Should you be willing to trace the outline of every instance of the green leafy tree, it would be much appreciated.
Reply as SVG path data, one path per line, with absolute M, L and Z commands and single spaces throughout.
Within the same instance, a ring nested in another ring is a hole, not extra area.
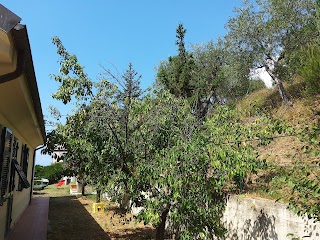
M 57 124 L 55 129 L 48 135 L 47 152 L 52 152 L 57 143 L 67 150 L 64 158 L 71 168 L 81 177 L 95 186 L 99 191 L 111 186 L 113 193 L 120 199 L 123 194 L 128 194 L 133 206 L 142 206 L 143 210 L 137 218 L 147 223 L 152 223 L 157 229 L 156 240 L 164 240 L 166 223 L 171 224 L 173 233 L 179 239 L 201 239 L 224 235 L 225 231 L 221 219 L 225 205 L 225 197 L 229 189 L 239 191 L 243 188 L 247 174 L 258 170 L 265 163 L 256 159 L 257 155 L 253 150 L 252 145 L 242 145 L 241 141 L 245 136 L 251 138 L 268 136 L 274 130 L 271 118 L 265 117 L 261 122 L 243 123 L 233 110 L 226 107 L 216 108 L 206 121 L 199 121 L 188 95 L 188 88 L 183 88 L 177 95 L 161 89 L 145 95 L 139 85 L 140 77 L 130 63 L 127 70 L 119 77 L 105 67 L 105 76 L 98 82 L 93 84 L 82 69 L 74 56 L 68 71 L 62 71 L 54 78 L 60 82 L 60 87 L 54 96 L 66 103 L 74 99 L 80 101 L 73 113 L 68 116 L 64 124 Z M 57 41 L 57 48 L 62 50 L 61 66 L 65 66 L 70 59 L 61 42 Z M 182 37 L 177 39 L 181 55 L 176 58 L 181 60 L 188 53 L 183 51 Z M 185 32 L 181 27 L 179 31 L 182 36 Z M 79 72 L 75 73 L 76 68 Z
M 66 169 L 63 163 L 58 163 L 47 166 L 42 166 L 36 165 L 35 168 L 35 177 L 38 178 L 44 178 L 48 179 L 51 184 L 53 183 L 57 183 L 62 177 L 71 175 L 70 174 L 70 171 Z
M 302 65 L 300 72 L 301 75 L 304 79 L 306 83 L 306 91 L 308 95 L 315 95 L 320 93 L 320 50 L 319 45 L 315 44 L 311 46 L 310 46 L 304 54 L 305 56 L 304 62 L 300 65 Z
M 52 97 L 66 104 L 72 101 L 72 96 L 76 100 L 77 108 L 72 115 L 67 116 L 65 124 L 60 123 L 56 123 L 55 128 L 47 134 L 46 149 L 42 150 L 45 153 L 53 154 L 57 147 L 66 150 L 66 154 L 63 155 L 64 161 L 66 161 L 70 169 L 75 172 L 80 180 L 85 185 L 86 181 L 93 179 L 90 174 L 90 169 L 87 164 L 91 156 L 92 147 L 87 140 L 88 139 L 85 130 L 84 132 L 85 126 L 84 122 L 88 120 L 88 117 L 86 113 L 88 107 L 87 104 L 88 99 L 93 96 L 93 83 L 85 72 L 83 67 L 79 64 L 76 56 L 69 54 L 58 37 L 54 37 L 52 40 L 57 48 L 57 52 L 60 57 L 59 61 L 60 67 L 60 74 L 52 75 L 52 78 L 60 84 L 58 91 L 52 95 Z M 61 116 L 56 109 L 55 114 L 58 121 Z
M 248 63 L 237 57 L 237 54 L 230 52 L 226 45 L 225 40 L 219 39 L 216 43 L 210 42 L 203 44 L 193 46 L 192 51 L 195 61 L 196 67 L 193 76 L 195 82 L 194 97 L 196 99 L 195 103 L 197 106 L 201 106 L 200 110 L 203 116 L 207 114 L 209 110 L 216 106 L 222 105 L 226 103 L 232 103 L 247 95 L 251 90 L 252 85 L 257 82 L 250 79 L 250 71 Z
M 160 64 L 157 75 L 157 79 L 160 84 L 166 87 L 170 92 L 176 96 L 188 98 L 192 96 L 192 92 L 194 88 L 194 83 L 192 79 L 192 73 L 194 66 L 194 61 L 192 55 L 186 51 L 184 39 L 185 38 L 186 30 L 181 23 L 179 24 L 176 31 L 176 38 L 177 36 L 176 44 L 178 47 L 178 56 L 169 57 L 168 61 L 164 61 Z
M 226 48 L 225 41 L 220 39 L 215 43 L 211 41 L 205 44 L 193 45 L 191 51 L 186 50 L 184 39 L 186 31 L 181 23 L 177 29 L 177 39 L 176 44 L 178 47 L 178 55 L 169 57 L 167 61 L 162 61 L 158 69 L 157 76 L 157 84 L 168 90 L 177 97 L 182 97 L 187 99 L 192 106 L 192 111 L 199 119 L 203 119 L 215 106 L 223 105 L 227 102 L 231 103 L 244 96 L 250 92 L 250 85 L 252 85 L 252 81 L 250 81 L 250 68 L 248 63 Z
M 223 76 L 220 71 L 223 63 L 223 45 L 220 40 L 216 45 L 211 42 L 203 46 L 195 46 L 193 52 L 188 52 L 186 49 L 184 40 L 186 32 L 182 24 L 179 24 L 176 32 L 178 51 L 178 55 L 169 57 L 167 61 L 162 61 L 158 69 L 157 76 L 157 83 L 161 86 L 168 90 L 177 97 L 187 98 L 192 106 L 192 112 L 200 119 L 205 117 L 210 107 L 214 104 L 220 104 L 223 102 L 223 98 L 220 94 L 218 88 Z
M 76 56 L 68 53 L 59 39 L 55 37 L 53 41 L 57 48 L 57 53 L 61 56 L 59 61 L 61 66 L 59 75 L 53 75 L 53 78 L 60 83 L 60 87 L 53 97 L 61 101 L 66 104 L 72 100 L 72 96 L 77 102 L 76 109 L 71 115 L 67 117 L 65 124 L 57 124 L 55 129 L 48 134 L 47 148 L 44 152 L 53 153 L 58 144 L 67 151 L 63 158 L 84 182 L 88 182 L 96 186 L 98 191 L 106 185 L 108 177 L 120 171 L 124 175 L 122 182 L 127 189 L 127 179 L 133 175 L 131 167 L 135 164 L 134 151 L 132 140 L 133 133 L 138 130 L 144 119 L 134 119 L 140 114 L 134 109 L 138 102 L 142 100 L 143 92 L 139 86 L 141 77 L 133 68 L 130 63 L 127 71 L 119 78 L 108 69 L 104 68 L 106 78 L 101 79 L 99 83 L 93 83 L 84 71 L 84 69 L 78 62 Z
M 44 176 L 43 171 L 44 166 L 39 165 L 35 165 L 35 177 L 38 178 L 42 176 L 43 174 Z
M 294 60 L 292 64 L 297 68 L 298 73 L 302 76 L 305 81 L 306 85 L 306 93 L 311 96 L 320 93 L 320 78 L 319 80 L 320 63 L 319 59 L 320 55 L 319 40 L 320 42 L 320 1 L 318 0 L 316 2 L 316 7 L 315 20 L 316 24 L 311 24 L 307 26 L 305 32 L 309 35 L 313 36 L 314 35 L 316 36 L 308 45 L 301 47 L 300 51 L 299 51 L 291 58 Z M 314 34 L 310 34 L 311 31 Z
M 222 67 L 225 63 L 225 53 L 223 43 L 220 39 L 216 44 L 210 42 L 206 44 L 198 45 L 193 46 L 192 56 L 194 56 L 195 66 L 194 70 L 192 74 L 194 85 L 192 103 L 195 109 L 198 113 L 197 115 L 203 118 L 205 116 L 206 116 L 210 108 L 214 105 L 219 105 L 223 104 L 224 99 L 223 98 L 227 97 L 225 89 L 222 87 L 225 80 L 225 76 L 222 70 Z
M 71 96 L 75 96 L 78 101 L 83 100 L 85 101 L 88 97 L 92 96 L 92 87 L 93 83 L 85 72 L 84 67 L 79 64 L 76 55 L 69 54 L 58 37 L 53 37 L 52 41 L 57 48 L 57 52 L 60 57 L 59 62 L 60 66 L 60 74 L 58 75 L 53 74 L 52 77 L 53 79 L 61 84 L 57 92 L 53 94 L 53 98 L 60 100 L 65 104 L 71 101 Z
M 137 190 L 136 186 L 145 186 L 144 192 L 146 196 L 143 210 L 138 217 L 148 223 L 154 224 L 157 228 L 157 239 L 164 239 L 164 232 L 166 224 L 171 224 L 171 230 L 177 239 L 210 239 L 223 236 L 226 231 L 221 221 L 225 206 L 227 192 L 232 191 L 240 191 L 244 186 L 247 175 L 265 166 L 264 161 L 257 160 L 257 155 L 252 144 L 242 144 L 242 140 L 249 138 L 266 137 L 275 131 L 270 117 L 264 117 L 261 123 L 255 122 L 244 124 L 232 109 L 225 107 L 215 109 L 214 113 L 203 125 L 199 125 L 195 117 L 190 114 L 190 108 L 187 102 L 167 96 L 163 101 L 180 102 L 180 107 L 175 110 L 173 116 L 165 115 L 161 111 L 159 116 L 160 122 L 164 121 L 165 125 L 161 129 L 167 126 L 168 132 L 160 131 L 163 141 L 168 147 L 158 150 L 146 160 L 141 159 L 142 163 L 138 166 L 135 181 L 132 187 L 132 191 Z M 141 195 L 141 189 L 135 195 Z M 160 116 L 164 115 L 165 119 Z
M 251 64 L 251 69 L 264 68 L 271 77 L 273 82 L 277 87 L 281 97 L 284 102 L 289 102 L 289 98 L 283 86 L 283 73 L 286 68 L 285 60 L 289 57 L 291 52 L 295 51 L 308 42 L 312 37 L 304 34 L 303 27 L 313 22 L 315 5 L 313 0 L 300 0 L 296 1 L 282 0 L 264 0 L 248 1 L 246 0 L 241 7 L 236 9 L 237 15 L 229 20 L 227 26 L 229 31 L 226 37 L 230 48 L 244 60 Z M 290 71 L 285 73 L 289 75 Z

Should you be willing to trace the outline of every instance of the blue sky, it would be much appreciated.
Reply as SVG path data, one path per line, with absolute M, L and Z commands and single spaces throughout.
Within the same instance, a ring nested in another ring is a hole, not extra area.
M 58 58 L 55 47 L 51 42 L 52 36 L 58 36 L 69 52 L 77 55 L 79 61 L 94 81 L 102 70 L 99 64 L 112 69 L 112 65 L 116 66 L 120 72 L 125 70 L 130 61 L 133 65 L 134 69 L 142 75 L 141 83 L 143 88 L 151 86 L 154 81 L 155 71 L 161 60 L 166 60 L 169 56 L 177 54 L 177 48 L 175 44 L 175 30 L 179 23 L 183 23 L 187 31 L 185 39 L 187 45 L 203 43 L 221 37 L 226 33 L 225 24 L 233 13 L 234 7 L 240 4 L 241 0 L 223 0 L 218 1 L 208 0 L 193 1 L 189 0 L 167 0 L 157 1 L 137 0 L 133 1 L 129 0 L 93 0 L 89 1 L 61 0 L 32 0 L 28 1 L 8 0 L 1 0 L 3 5 L 22 18 L 21 23 L 27 26 L 41 101 L 45 118 L 49 118 L 48 105 L 57 106 L 64 115 L 71 110 L 71 106 L 66 106 L 52 99 L 51 95 L 57 88 L 57 84 L 50 78 L 50 74 L 57 74 L 59 69 Z M 50 164 L 50 156 L 37 155 L 37 164 L 44 165 Z

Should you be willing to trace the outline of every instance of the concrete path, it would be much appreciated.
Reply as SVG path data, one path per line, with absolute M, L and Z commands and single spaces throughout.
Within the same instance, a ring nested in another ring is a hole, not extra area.
M 12 230 L 9 235 L 8 240 L 46 240 L 47 238 L 48 215 L 49 207 L 49 197 L 37 197 L 32 199 L 31 203 L 24 212 Z

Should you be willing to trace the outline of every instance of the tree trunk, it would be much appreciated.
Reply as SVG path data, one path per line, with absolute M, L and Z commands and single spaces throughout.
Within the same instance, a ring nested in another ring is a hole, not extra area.
M 131 197 L 128 191 L 125 191 L 122 198 L 120 206 L 121 209 L 127 211 L 130 207 L 130 199 Z
M 285 103 L 289 103 L 289 97 L 287 95 L 286 90 L 285 90 L 283 85 L 281 81 L 277 78 L 276 78 L 275 82 L 276 82 L 278 89 L 279 92 L 282 100 Z
M 101 190 L 97 190 L 96 199 L 96 203 L 99 203 L 101 200 Z
M 82 196 L 85 196 L 85 185 L 83 182 L 81 185 L 81 190 Z
M 156 240 L 164 240 L 165 234 L 165 225 L 167 216 L 169 212 L 169 209 L 165 209 L 162 213 L 161 217 L 161 221 L 159 225 L 157 226 L 156 231 Z
M 272 79 L 275 84 L 277 85 L 279 93 L 281 98 L 284 103 L 289 104 L 290 102 L 290 100 L 286 92 L 286 90 L 285 90 L 281 80 L 274 75 L 272 71 L 269 67 L 266 67 L 266 70 Z

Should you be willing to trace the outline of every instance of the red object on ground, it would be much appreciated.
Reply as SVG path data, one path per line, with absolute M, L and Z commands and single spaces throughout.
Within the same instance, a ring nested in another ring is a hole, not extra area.
M 54 185 L 57 187 L 59 187 L 63 185 L 65 181 L 66 180 L 61 180 L 56 184 Z

